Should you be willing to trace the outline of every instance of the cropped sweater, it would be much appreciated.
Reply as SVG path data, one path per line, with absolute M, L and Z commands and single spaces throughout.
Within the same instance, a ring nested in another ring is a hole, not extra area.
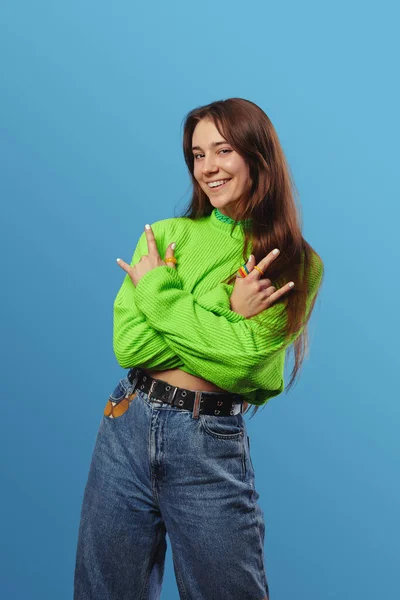
M 178 368 L 188 373 L 205 379 L 230 392 L 242 394 L 249 404 L 261 405 L 284 390 L 284 368 L 286 349 L 302 331 L 297 332 L 289 341 L 284 342 L 284 335 L 276 333 L 276 326 L 281 327 L 287 318 L 285 305 L 279 301 L 252 318 L 246 318 L 230 309 L 230 297 L 235 284 L 220 283 L 243 264 L 242 254 L 246 222 L 240 222 L 233 231 L 228 219 L 214 208 L 211 214 L 197 219 L 185 217 L 169 218 L 155 222 L 152 227 L 160 257 L 164 259 L 167 246 L 176 241 L 175 256 L 177 260 L 176 268 L 165 265 L 157 267 L 146 273 L 135 286 L 127 273 L 114 301 L 113 326 L 113 348 L 118 363 L 124 368 L 138 367 L 161 370 Z M 319 258 L 308 284 L 310 292 L 308 306 L 318 290 L 323 274 L 323 265 Z M 135 249 L 130 265 L 134 265 L 148 252 L 146 235 L 144 230 Z

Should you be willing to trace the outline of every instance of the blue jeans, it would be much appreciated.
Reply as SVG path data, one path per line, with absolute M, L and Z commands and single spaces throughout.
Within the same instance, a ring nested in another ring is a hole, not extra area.
M 245 419 L 242 414 L 221 417 L 205 415 L 193 418 L 192 411 L 180 409 L 151 398 L 126 378 L 120 380 L 107 404 L 114 412 L 106 408 L 98 430 L 82 504 L 76 559 L 74 585 L 74 600 L 155 600 L 160 598 L 167 544 L 166 532 L 170 540 L 176 580 L 181 600 L 263 600 L 269 593 L 264 564 L 264 539 L 265 529 L 262 509 L 257 502 L 259 495 L 255 488 L 254 473 Z

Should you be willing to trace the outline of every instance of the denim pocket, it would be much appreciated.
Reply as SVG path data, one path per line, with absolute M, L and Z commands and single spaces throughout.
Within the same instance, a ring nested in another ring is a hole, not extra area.
M 111 394 L 110 394 L 103 412 L 105 417 L 112 419 L 122 416 L 128 409 L 131 402 L 135 396 L 136 392 L 132 393 L 134 387 L 127 378 L 122 378 L 119 382 Z
M 241 413 L 234 415 L 224 416 L 204 415 L 200 415 L 200 421 L 204 431 L 208 434 L 216 438 L 223 439 L 240 439 L 245 434 L 245 422 Z

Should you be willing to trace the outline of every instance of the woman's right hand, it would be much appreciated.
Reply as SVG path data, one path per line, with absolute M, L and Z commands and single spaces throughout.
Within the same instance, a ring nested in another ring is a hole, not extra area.
M 289 283 L 283 286 L 278 290 L 271 285 L 271 280 L 267 279 L 261 279 L 261 274 L 255 267 L 255 257 L 251 255 L 246 265 L 250 272 L 245 278 L 237 276 L 232 294 L 230 300 L 231 310 L 247 318 L 250 318 L 269 308 L 272 304 L 293 288 Z M 257 266 L 264 272 L 280 253 L 273 254 L 272 250 L 266 257 L 259 262 Z

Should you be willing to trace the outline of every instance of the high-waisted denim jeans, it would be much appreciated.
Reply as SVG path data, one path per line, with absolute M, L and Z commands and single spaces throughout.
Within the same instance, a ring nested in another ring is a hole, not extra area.
M 167 544 L 166 532 L 170 539 L 175 575 L 180 597 L 184 600 L 263 600 L 269 594 L 264 562 L 264 542 L 265 528 L 262 508 L 257 503 L 259 495 L 256 489 L 246 424 L 243 414 L 222 417 L 205 415 L 193 418 L 192 411 L 180 409 L 151 398 L 126 378 L 120 380 L 107 405 L 115 404 L 113 413 L 106 407 L 98 430 L 82 504 L 77 549 L 74 585 L 74 600 L 155 600 L 160 598 Z

